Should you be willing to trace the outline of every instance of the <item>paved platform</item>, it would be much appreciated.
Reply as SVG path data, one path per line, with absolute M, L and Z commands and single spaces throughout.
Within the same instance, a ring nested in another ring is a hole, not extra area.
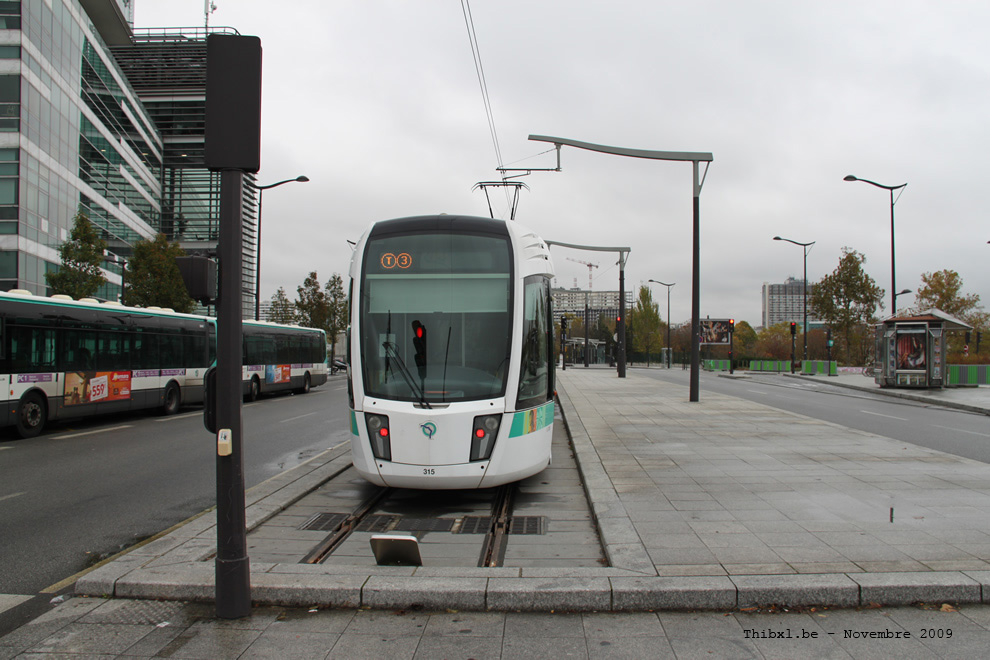
M 633 368 L 623 380 L 610 370 L 570 369 L 559 373 L 559 397 L 609 566 L 601 568 L 516 567 L 488 569 L 437 564 L 420 567 L 344 566 L 252 561 L 252 596 L 256 603 L 271 605 L 521 611 L 629 611 L 687 609 L 727 610 L 771 605 L 822 606 L 898 605 L 919 602 L 990 603 L 990 466 L 730 397 L 703 391 L 700 403 L 689 403 L 686 387 L 655 380 Z M 215 521 L 210 513 L 80 578 L 75 589 L 81 595 L 208 601 L 214 596 Z M 293 506 L 348 463 L 347 447 L 338 447 L 250 491 L 247 525 L 252 529 Z

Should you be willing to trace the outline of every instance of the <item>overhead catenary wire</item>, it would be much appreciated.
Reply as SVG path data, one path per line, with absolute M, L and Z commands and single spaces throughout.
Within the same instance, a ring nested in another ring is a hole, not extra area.
M 483 99 L 485 111 L 497 162 L 500 169 L 503 164 L 494 115 L 492 108 L 479 46 L 474 26 L 473 17 L 470 7 L 469 0 L 461 0 L 461 4 L 469 39 L 473 59 Z M 507 204 L 511 204 L 507 187 L 505 191 Z M 505 177 L 503 173 L 503 182 Z

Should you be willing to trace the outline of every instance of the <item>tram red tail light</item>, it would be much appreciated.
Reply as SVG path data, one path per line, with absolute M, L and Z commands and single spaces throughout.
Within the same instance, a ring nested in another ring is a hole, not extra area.
M 470 461 L 480 461 L 489 459 L 493 450 L 500 426 L 502 417 L 501 415 L 486 415 L 484 416 L 475 417 L 474 421 L 470 457 Z
M 391 453 L 389 423 L 388 417 L 384 415 L 366 414 L 365 419 L 372 450 L 373 454 L 376 459 L 387 460 L 391 460 Z

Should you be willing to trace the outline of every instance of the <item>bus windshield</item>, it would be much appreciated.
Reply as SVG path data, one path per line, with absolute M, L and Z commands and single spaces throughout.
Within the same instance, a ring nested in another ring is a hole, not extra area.
M 365 392 L 372 397 L 420 402 L 427 406 L 434 403 L 490 398 L 505 395 L 511 336 L 511 250 L 507 236 L 440 233 L 413 233 L 373 237 L 367 242 L 360 306 L 360 324 Z

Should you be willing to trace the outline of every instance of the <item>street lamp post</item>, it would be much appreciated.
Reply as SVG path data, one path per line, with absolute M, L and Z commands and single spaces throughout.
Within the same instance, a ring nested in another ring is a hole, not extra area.
M 260 298 L 261 264 L 261 230 L 262 208 L 262 196 L 264 190 L 276 187 L 291 182 L 309 182 L 308 177 L 301 175 L 293 179 L 288 179 L 271 184 L 253 187 L 258 191 L 257 241 L 256 256 L 256 283 L 255 320 L 260 320 Z
M 897 200 L 894 197 L 894 190 L 902 190 L 908 184 L 906 183 L 895 186 L 890 186 L 864 179 L 858 178 L 853 175 L 848 175 L 844 177 L 844 181 L 860 181 L 881 188 L 888 190 L 890 195 L 891 240 L 891 272 L 892 316 L 896 316 L 896 299 L 897 295 L 896 290 L 895 266 L 894 215 L 894 207 Z
M 895 305 L 896 307 L 896 298 L 901 295 L 912 293 L 912 289 L 905 289 L 901 291 L 894 294 Z
M 807 322 L 807 257 L 810 247 L 814 245 L 815 241 L 804 243 L 799 242 L 778 236 L 774 236 L 773 240 L 785 241 L 802 247 L 804 252 L 803 289 L 803 360 L 807 361 L 808 357 L 807 344 L 807 335 L 808 331 Z
M 667 287 L 667 322 L 668 326 L 667 337 L 667 346 L 668 350 L 667 361 L 667 366 L 669 370 L 671 367 L 672 352 L 671 337 L 670 300 L 670 288 L 676 284 L 676 283 L 667 284 L 656 280 L 650 279 L 649 282 L 657 283 Z

